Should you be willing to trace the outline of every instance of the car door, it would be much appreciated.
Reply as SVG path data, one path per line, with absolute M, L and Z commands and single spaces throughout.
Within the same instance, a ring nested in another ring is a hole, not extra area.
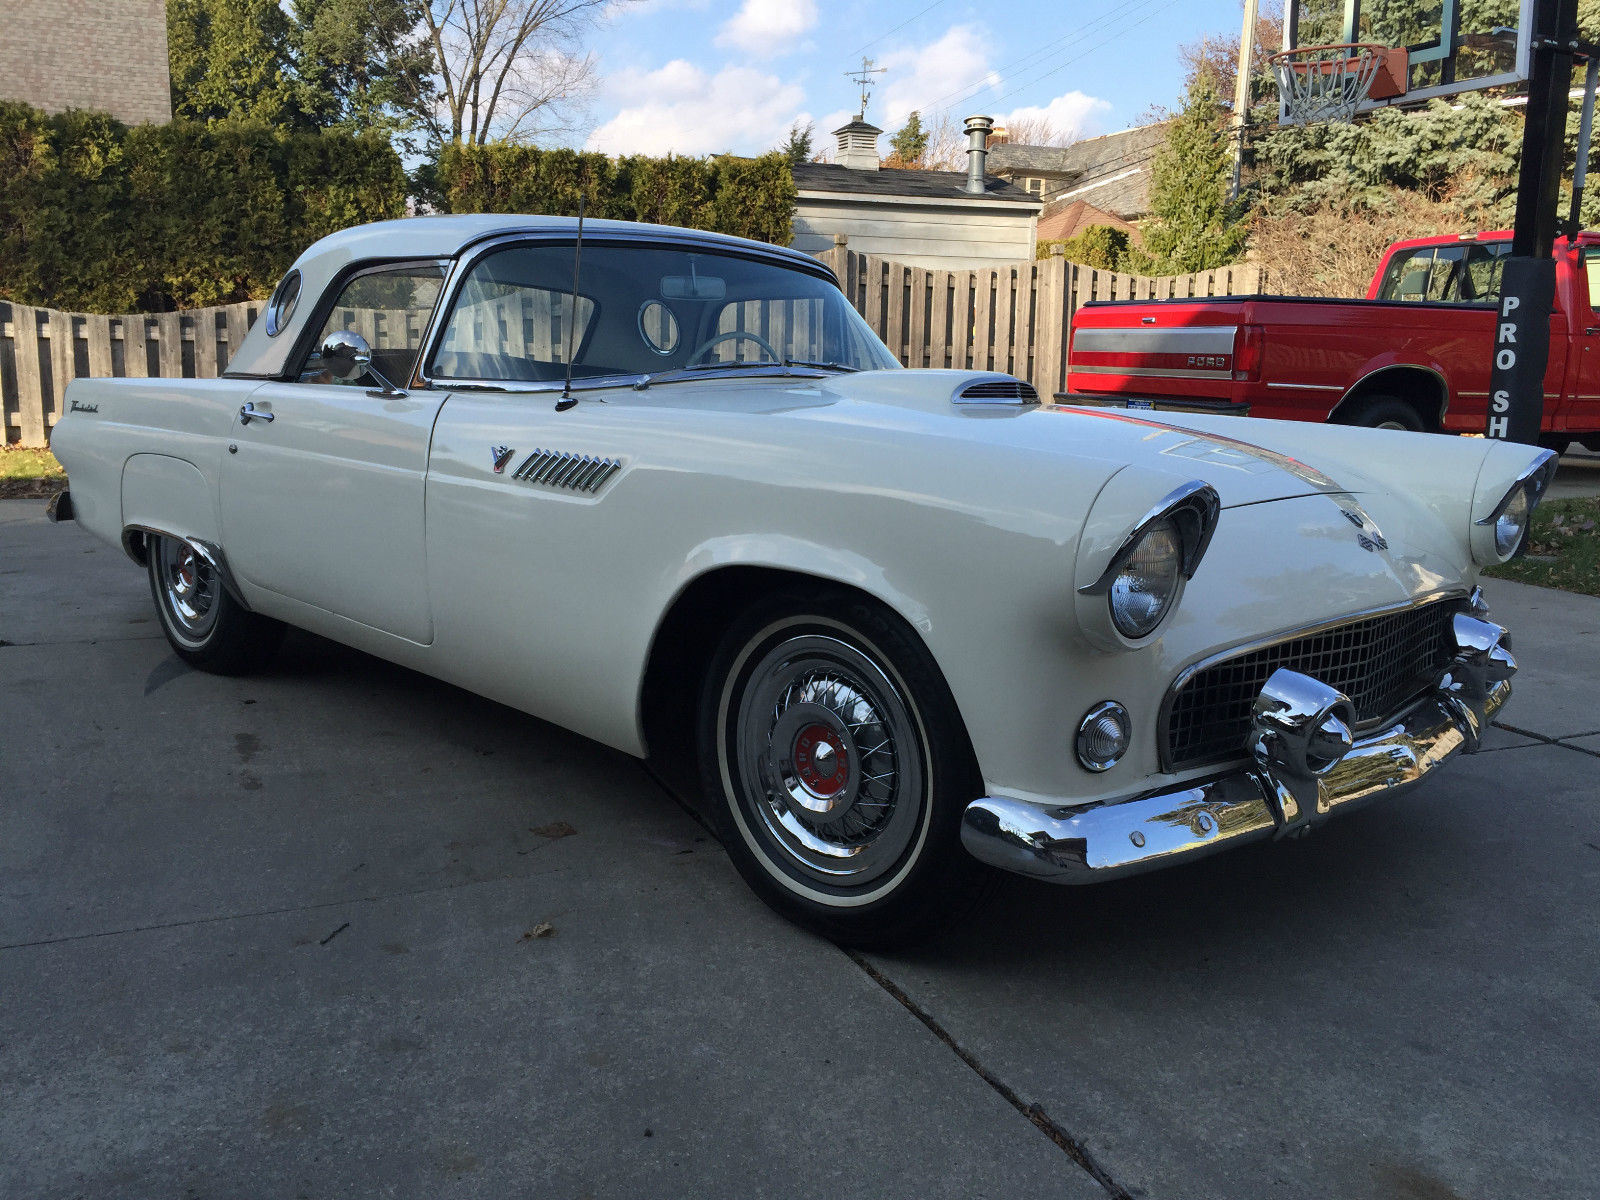
M 1573 311 L 1569 316 L 1572 346 L 1572 363 L 1569 369 L 1565 410 L 1559 414 L 1560 428 L 1585 433 L 1600 431 L 1600 243 L 1586 243 L 1580 248 L 1583 285 L 1573 287 Z M 1554 396 L 1546 395 L 1546 425 L 1556 402 Z
M 432 624 L 425 569 L 424 487 L 432 428 L 446 393 L 424 389 L 407 391 L 424 330 L 439 296 L 446 264 L 430 261 L 378 265 L 350 276 L 317 324 L 320 331 L 295 380 L 262 384 L 236 414 L 222 473 L 221 499 L 224 540 L 232 570 L 248 583 L 414 642 L 431 642 Z M 329 335 L 343 329 L 359 334 L 372 349 L 371 369 L 336 378 L 317 352 Z

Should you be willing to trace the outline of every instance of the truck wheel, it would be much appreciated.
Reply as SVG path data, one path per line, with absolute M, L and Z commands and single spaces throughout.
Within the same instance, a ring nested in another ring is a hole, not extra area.
M 209 564 L 182 540 L 152 534 L 147 536 L 147 566 L 152 595 L 164 634 L 178 657 L 197 669 L 224 675 L 246 674 L 259 669 L 270 660 L 285 634 L 282 623 L 247 611 L 227 592 Z
M 1414 431 L 1423 431 L 1425 427 L 1417 408 L 1405 401 L 1391 396 L 1373 396 L 1359 402 L 1341 419 L 1340 423 L 1373 428 Z
M 707 675 L 700 708 L 700 761 L 704 785 L 723 845 L 747 882 L 772 909 L 842 944 L 879 947 L 916 940 L 948 926 L 984 898 L 997 874 L 970 856 L 959 842 L 961 814 L 982 786 L 956 706 L 931 655 L 902 620 L 868 600 L 838 594 L 772 597 L 749 613 L 727 633 Z

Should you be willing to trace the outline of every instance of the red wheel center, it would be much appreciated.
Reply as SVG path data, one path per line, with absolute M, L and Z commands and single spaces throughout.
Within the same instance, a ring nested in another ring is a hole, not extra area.
M 819 797 L 831 797 L 842 791 L 849 781 L 847 752 L 843 741 L 835 731 L 822 724 L 811 724 L 801 729 L 796 736 L 793 751 L 793 759 L 797 773 L 807 788 Z
M 178 575 L 181 582 L 186 587 L 193 586 L 195 578 L 194 556 L 192 552 L 185 555 L 179 566 Z

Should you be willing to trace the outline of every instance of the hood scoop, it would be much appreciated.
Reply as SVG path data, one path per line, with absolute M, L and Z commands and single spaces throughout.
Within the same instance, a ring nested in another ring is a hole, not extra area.
M 1004 374 L 994 373 L 972 377 L 962 382 L 951 397 L 954 404 L 961 405 L 1001 405 L 1017 407 L 1039 404 L 1038 392 L 1031 384 Z

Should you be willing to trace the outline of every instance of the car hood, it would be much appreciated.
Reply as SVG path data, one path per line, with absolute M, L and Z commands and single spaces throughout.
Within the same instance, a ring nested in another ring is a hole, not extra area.
M 1371 479 L 1342 462 L 1312 460 L 1274 447 L 1270 427 L 1281 423 L 1233 419 L 1225 431 L 1200 429 L 1174 422 L 1152 420 L 1104 409 L 995 403 L 957 403 L 955 397 L 962 385 L 975 379 L 973 371 L 878 371 L 830 378 L 819 387 L 822 395 L 834 401 L 833 412 L 817 416 L 861 424 L 866 406 L 884 409 L 882 419 L 925 432 L 944 434 L 1030 454 L 1047 454 L 1115 470 L 1131 465 L 1212 484 L 1226 508 L 1312 494 L 1360 492 L 1375 486 Z

